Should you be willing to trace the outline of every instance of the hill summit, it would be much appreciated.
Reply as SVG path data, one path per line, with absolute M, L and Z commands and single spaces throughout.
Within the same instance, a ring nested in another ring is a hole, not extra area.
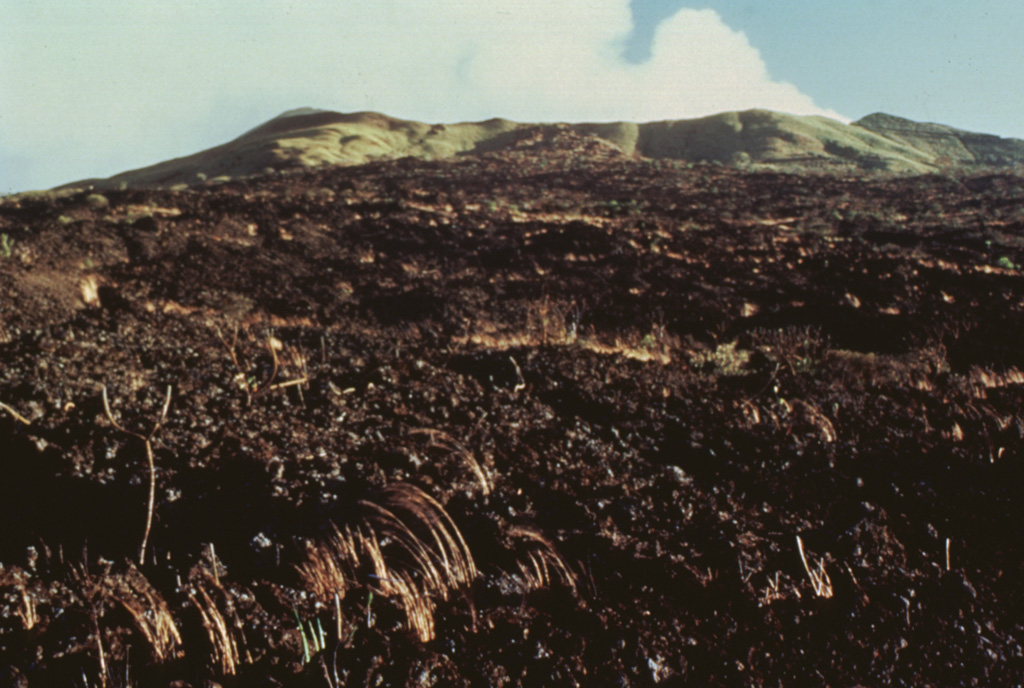
M 529 124 L 497 118 L 479 122 L 435 124 L 399 119 L 375 112 L 342 113 L 301 107 L 284 113 L 220 146 L 107 178 L 82 180 L 65 186 L 168 186 L 258 174 L 286 169 L 355 164 L 406 157 L 431 160 L 509 150 L 525 145 L 542 145 L 575 137 L 585 150 L 596 145 L 608 154 L 610 145 L 621 155 L 794 171 L 829 170 L 845 172 L 878 171 L 900 173 L 924 173 L 953 167 L 1010 166 L 1024 164 L 1024 141 L 964 131 L 943 125 L 916 122 L 878 112 L 851 124 L 819 116 L 798 116 L 763 110 L 728 112 L 700 118 L 643 123 L 621 122 L 564 124 Z

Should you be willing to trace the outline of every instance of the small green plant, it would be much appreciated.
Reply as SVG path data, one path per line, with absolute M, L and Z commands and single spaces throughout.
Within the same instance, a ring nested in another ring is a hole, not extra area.
M 326 634 L 318 617 L 314 620 L 304 624 L 300 617 L 297 609 L 293 609 L 294 614 L 297 622 L 303 651 L 303 664 L 308 664 L 313 657 L 326 649 Z
M 996 263 L 998 267 L 1008 269 L 1016 269 L 1019 267 L 1013 261 L 1010 257 L 1004 255 L 999 258 Z
M 4 233 L 0 235 L 0 257 L 9 258 L 12 256 L 14 241 L 8 234 Z

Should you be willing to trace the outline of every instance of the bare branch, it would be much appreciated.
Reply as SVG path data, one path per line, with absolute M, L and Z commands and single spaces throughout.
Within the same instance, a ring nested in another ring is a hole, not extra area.
M 26 425 L 31 425 L 31 421 L 21 415 L 10 406 L 1 402 L 0 403 L 0 410 L 6 411 L 16 420 Z

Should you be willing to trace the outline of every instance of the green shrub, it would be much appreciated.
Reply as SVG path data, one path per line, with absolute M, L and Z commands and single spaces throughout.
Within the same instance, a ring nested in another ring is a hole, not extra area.
M 89 194 L 85 200 L 87 205 L 94 210 L 99 210 L 108 208 L 110 204 L 109 200 L 104 196 L 100 194 Z

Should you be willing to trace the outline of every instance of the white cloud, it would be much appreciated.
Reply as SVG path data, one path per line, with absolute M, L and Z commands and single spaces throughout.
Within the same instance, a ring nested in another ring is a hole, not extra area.
M 604 3 L 606 21 L 583 23 L 566 18 L 566 26 L 571 26 L 571 36 L 561 35 L 495 31 L 475 59 L 470 92 L 488 100 L 497 113 L 515 119 L 609 120 L 616 119 L 640 121 L 695 117 L 723 111 L 758 107 L 800 114 L 839 115 L 818 106 L 793 85 L 771 80 L 762 58 L 743 33 L 731 30 L 713 10 L 682 10 L 657 28 L 650 60 L 640 65 L 627 64 L 621 57 L 621 43 L 630 29 L 627 3 L 610 0 Z
M 650 61 L 637 65 L 621 59 L 623 43 L 631 30 L 629 0 L 592 0 L 583 6 L 571 0 L 507 0 L 476 4 L 465 0 L 376 0 L 364 3 L 313 0 L 191 1 L 169 5 L 149 0 L 84 0 L 47 15 L 20 10 L 17 2 L 0 9 L 0 103 L 0 149 L 32 159 L 43 184 L 55 184 L 77 176 L 105 174 L 191 152 L 230 137 L 224 125 L 257 112 L 268 118 L 280 110 L 307 105 L 348 111 L 370 109 L 397 116 L 447 122 L 499 116 L 524 121 L 645 120 L 695 117 L 725 110 L 761 107 L 802 114 L 839 115 L 822 109 L 793 85 L 772 81 L 761 56 L 742 33 L 731 30 L 713 10 L 682 10 L 657 29 Z
M 683 10 L 660 26 L 655 36 L 651 61 L 639 69 L 637 98 L 646 104 L 639 119 L 682 117 L 758 107 L 797 114 L 819 114 L 844 120 L 838 113 L 822 108 L 791 84 L 772 80 L 760 54 L 749 42 L 744 33 L 731 30 L 713 10 Z

